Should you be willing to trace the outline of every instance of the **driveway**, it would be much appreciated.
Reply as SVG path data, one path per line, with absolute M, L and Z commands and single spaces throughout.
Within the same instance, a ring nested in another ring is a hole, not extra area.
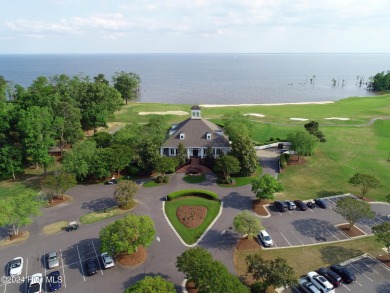
M 277 178 L 277 177 L 279 173 L 279 167 L 280 149 L 276 148 L 270 148 L 268 149 L 262 150 L 258 150 L 257 149 L 256 154 L 260 161 L 263 171 L 263 175 L 265 174 L 269 174 L 274 177 Z

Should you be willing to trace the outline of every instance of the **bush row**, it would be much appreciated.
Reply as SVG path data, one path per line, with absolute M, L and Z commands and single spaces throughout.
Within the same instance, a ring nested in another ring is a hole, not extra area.
M 186 190 L 181 190 L 173 192 L 167 195 L 167 200 L 172 200 L 185 196 L 193 195 L 212 200 L 221 201 L 218 197 L 219 196 L 215 193 L 211 191 L 206 190 L 194 189 L 190 189 Z

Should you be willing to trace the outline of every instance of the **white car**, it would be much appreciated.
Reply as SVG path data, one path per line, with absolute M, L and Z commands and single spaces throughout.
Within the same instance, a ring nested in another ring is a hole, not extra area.
M 312 283 L 322 292 L 327 293 L 335 293 L 335 290 L 333 285 L 324 277 L 320 275 L 315 272 L 309 272 L 307 275 L 307 276 L 311 282 Z
M 39 273 L 32 275 L 29 280 L 29 282 L 28 293 L 41 293 L 42 291 L 42 287 L 43 277 L 42 273 Z
M 299 285 L 303 292 L 308 293 L 321 293 L 321 291 L 305 278 L 301 278 L 299 281 Z
M 57 251 L 52 251 L 48 253 L 47 264 L 48 262 L 48 268 L 50 269 L 54 268 L 59 267 L 59 257 Z
M 114 261 L 112 257 L 106 252 L 105 252 L 101 254 L 101 258 L 103 263 L 104 268 L 106 269 L 114 266 Z
M 259 234 L 258 235 L 258 240 L 262 242 L 264 246 L 269 247 L 273 245 L 273 242 L 270 236 L 267 232 L 266 230 L 261 230 Z
M 17 257 L 13 259 L 10 264 L 9 273 L 10 276 L 17 276 L 21 274 L 23 267 L 24 262 L 22 257 Z

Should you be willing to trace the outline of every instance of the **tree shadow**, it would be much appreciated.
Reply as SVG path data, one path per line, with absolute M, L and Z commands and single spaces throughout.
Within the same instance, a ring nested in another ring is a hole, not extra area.
M 143 279 L 147 276 L 153 277 L 160 276 L 168 281 L 172 281 L 169 276 L 161 273 L 155 274 L 157 273 L 143 273 L 133 276 L 125 282 L 123 284 L 124 290 L 129 287 L 134 285 L 137 282 Z M 181 292 L 182 291 L 182 287 L 179 285 L 174 283 L 175 289 L 177 292 Z
M 226 208 L 231 208 L 239 210 L 251 210 L 252 208 L 252 197 L 250 196 L 245 196 L 237 192 L 230 192 L 227 196 L 223 197 L 222 202 L 223 200 L 223 207 Z
M 83 209 L 87 209 L 94 212 L 101 211 L 107 208 L 109 208 L 113 207 L 117 205 L 116 201 L 112 198 L 108 197 L 105 197 L 101 198 L 95 199 L 89 202 L 83 202 L 81 208 Z
M 327 241 L 328 238 L 335 239 L 332 233 L 338 233 L 338 231 L 331 223 L 326 221 L 313 218 L 305 219 L 294 220 L 292 223 L 296 230 L 303 235 L 316 239 L 318 241 Z
M 333 196 L 338 195 L 344 194 L 344 192 L 342 191 L 323 190 L 322 190 L 318 192 L 317 191 L 317 196 L 320 198 Z
M 204 174 L 205 176 L 205 180 L 199 183 L 194 183 L 202 186 L 211 186 L 216 184 L 217 176 L 215 174 L 207 173 L 209 174 Z
M 207 249 L 218 248 L 216 249 L 232 251 L 231 250 L 236 246 L 238 239 L 239 241 L 239 237 L 234 231 L 230 230 L 221 231 L 213 229 L 210 229 L 205 236 L 200 242 L 199 245 Z
M 364 252 L 360 250 L 341 247 L 339 246 L 325 246 L 327 247 L 320 248 L 321 258 L 324 263 L 331 264 L 340 263 L 345 261 L 345 260 L 354 258 L 363 254 L 364 254 Z
M 376 287 L 376 292 L 390 292 L 390 282 L 387 282 L 387 281 L 383 283 L 376 286 L 375 289 Z

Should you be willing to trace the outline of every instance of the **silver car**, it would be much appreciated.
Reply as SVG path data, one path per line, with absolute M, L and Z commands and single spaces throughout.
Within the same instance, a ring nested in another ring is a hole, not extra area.
M 48 257 L 47 260 L 48 264 L 48 268 L 51 269 L 57 267 L 59 267 L 59 259 L 57 251 L 52 251 L 48 253 Z

